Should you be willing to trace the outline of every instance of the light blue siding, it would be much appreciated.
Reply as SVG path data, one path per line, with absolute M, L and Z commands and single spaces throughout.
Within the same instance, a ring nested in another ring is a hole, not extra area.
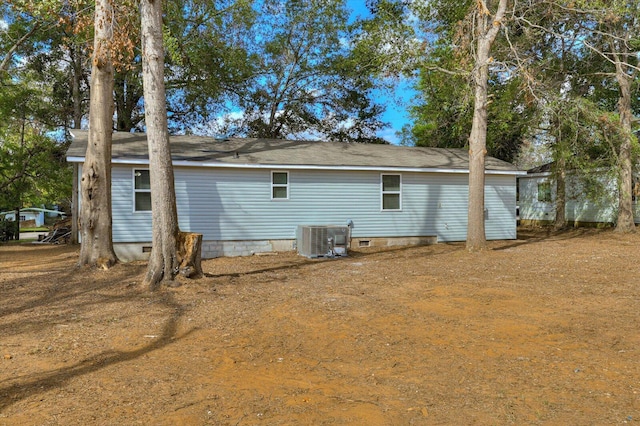
M 271 169 L 200 168 L 176 167 L 174 171 L 179 220 L 181 230 L 202 233 L 205 241 L 218 241 L 295 239 L 297 225 L 345 224 L 349 218 L 354 222 L 353 238 L 437 236 L 439 241 L 463 241 L 466 237 L 468 187 L 468 174 L 402 172 L 402 211 L 381 211 L 380 173 L 372 171 L 284 170 L 289 172 L 289 200 L 271 200 Z M 151 213 L 133 213 L 133 166 L 114 166 L 112 174 L 113 210 L 113 242 L 145 242 L 151 240 Z M 506 175 L 487 175 L 485 202 L 488 212 L 486 234 L 488 239 L 512 239 L 516 237 L 515 205 L 515 177 Z
M 487 210 L 487 218 L 485 224 L 485 232 L 487 239 L 491 240 L 508 239 L 517 239 L 516 216 L 516 177 L 503 175 L 486 175 L 485 198 L 485 206 Z
M 522 177 L 518 179 L 519 191 L 519 207 L 521 220 L 544 221 L 554 220 L 555 216 L 555 204 L 552 202 L 544 202 L 538 201 L 538 184 L 549 180 L 545 177 Z M 553 184 L 551 190 L 552 200 L 555 200 L 555 187 Z
M 598 199 L 590 199 L 578 177 L 568 177 L 566 185 L 565 217 L 568 222 L 615 223 L 617 219 L 617 201 L 618 193 L 615 183 L 603 175 L 600 180 L 605 190 Z M 555 217 L 556 184 L 551 175 L 539 176 L 525 176 L 519 179 L 519 194 L 520 218 L 524 220 L 543 221 L 554 221 Z M 551 182 L 551 202 L 538 202 L 538 184 L 544 182 Z M 635 201 L 633 205 L 636 224 L 640 222 L 640 208 Z

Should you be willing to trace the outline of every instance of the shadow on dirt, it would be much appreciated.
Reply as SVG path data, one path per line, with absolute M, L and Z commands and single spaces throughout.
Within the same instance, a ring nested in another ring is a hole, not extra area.
M 301 258 L 301 262 L 283 264 L 281 265 L 265 268 L 255 269 L 241 272 L 237 272 L 218 274 L 206 272 L 205 271 L 204 276 L 210 278 L 237 278 L 252 275 L 256 275 L 273 272 L 294 270 L 303 268 L 310 265 L 316 264 L 322 261 L 335 260 L 337 259 L 311 259 Z
M 63 387 L 71 380 L 77 377 L 92 373 L 107 367 L 139 358 L 144 355 L 162 348 L 170 344 L 175 343 L 191 334 L 197 328 L 193 328 L 177 337 L 178 322 L 184 313 L 184 308 L 174 300 L 173 295 L 165 292 L 162 296 L 162 304 L 171 314 L 168 318 L 161 332 L 152 343 L 136 350 L 128 351 L 106 351 L 87 358 L 74 365 L 35 375 L 10 379 L 17 382 L 7 386 L 0 386 L 0 412 L 12 405 L 31 396 L 44 393 L 56 388 Z
M 2 272 L 0 272 L 0 290 L 6 297 L 0 301 L 0 321 L 0 335 L 6 336 L 19 333 L 32 328 L 52 326 L 61 321 L 68 321 L 69 315 L 77 315 L 93 306 L 120 302 L 145 294 L 141 290 L 131 286 L 130 280 L 140 274 L 144 266 L 129 264 L 119 264 L 108 271 L 100 271 L 76 266 L 69 268 L 68 262 L 61 265 L 39 265 L 22 272 L 24 276 L 2 282 Z M 4 318 L 17 315 L 29 312 L 36 314 L 9 321 Z M 32 276 L 43 276 L 40 284 L 34 288 Z M 55 276 L 55 280 L 51 280 L 50 276 Z
M 506 245 L 494 248 L 494 250 L 499 251 L 542 242 L 551 241 L 559 241 L 575 239 L 609 232 L 613 232 L 610 228 L 605 229 L 601 229 L 582 227 L 568 227 L 560 230 L 556 230 L 552 227 L 523 227 L 517 229 L 517 239 Z
M 239 278 L 245 276 L 256 275 L 296 270 L 303 270 L 309 267 L 317 266 L 329 262 L 339 265 L 344 264 L 349 264 L 355 261 L 361 262 L 365 260 L 374 261 L 383 261 L 387 258 L 394 259 L 403 254 L 407 257 L 436 256 L 450 253 L 464 249 L 464 243 L 439 243 L 439 244 L 416 246 L 402 246 L 380 247 L 365 249 L 350 249 L 347 256 L 341 257 L 330 257 L 308 258 L 301 255 L 297 256 L 294 261 L 289 260 L 285 263 L 275 265 L 261 268 L 262 264 L 256 265 L 256 269 L 252 269 L 240 272 L 233 272 L 216 274 L 216 273 L 205 272 L 204 276 L 208 278 Z M 273 265 L 279 261 L 278 256 L 272 256 L 270 264 Z M 215 269 L 215 259 L 206 260 L 214 262 L 209 269 Z

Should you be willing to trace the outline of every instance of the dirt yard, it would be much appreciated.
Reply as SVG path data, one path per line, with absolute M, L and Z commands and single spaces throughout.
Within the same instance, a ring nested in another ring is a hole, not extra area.
M 461 244 L 355 251 L 348 257 L 332 260 L 310 260 L 291 253 L 203 261 L 206 277 L 179 287 L 151 293 L 140 285 L 145 264 L 122 264 L 107 272 L 75 268 L 78 247 L 30 245 L 0 246 L 0 425 L 459 425 L 548 424 L 603 425 L 640 422 L 640 235 L 622 236 L 609 231 L 581 230 L 549 235 L 539 231 L 522 231 L 518 241 L 493 242 L 486 253 L 469 255 Z

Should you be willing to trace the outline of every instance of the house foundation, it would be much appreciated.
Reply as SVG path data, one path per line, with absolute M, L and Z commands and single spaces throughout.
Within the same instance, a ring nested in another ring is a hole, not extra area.
M 296 249 L 296 240 L 291 238 L 286 240 L 232 241 L 202 241 L 202 259 L 207 259 L 221 257 L 249 256 L 261 253 L 292 251 Z M 433 236 L 426 237 L 366 238 L 363 237 L 352 238 L 350 247 L 353 249 L 371 247 L 412 246 L 437 244 L 437 237 Z M 151 243 L 114 243 L 114 250 L 119 259 L 124 262 L 128 262 L 140 260 L 148 260 L 151 249 Z

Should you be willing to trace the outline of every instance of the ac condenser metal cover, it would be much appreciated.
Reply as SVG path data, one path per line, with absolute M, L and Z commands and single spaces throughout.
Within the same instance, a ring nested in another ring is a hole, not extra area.
M 297 231 L 297 246 L 299 254 L 311 258 L 323 257 L 346 256 L 350 230 L 348 226 L 332 225 L 299 225 Z

